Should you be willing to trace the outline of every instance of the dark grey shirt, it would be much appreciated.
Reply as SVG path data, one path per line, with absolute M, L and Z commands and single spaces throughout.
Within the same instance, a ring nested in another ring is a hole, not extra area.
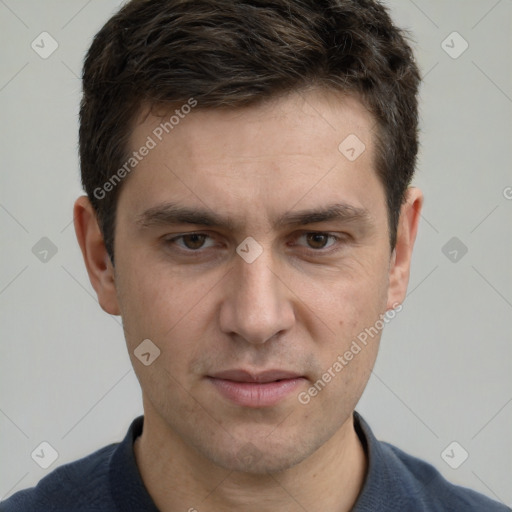
M 133 421 L 123 442 L 107 446 L 80 460 L 61 466 L 42 479 L 36 487 L 18 492 L 0 504 L 0 512 L 145 512 L 158 512 L 142 481 L 135 459 L 133 448 L 134 440 L 142 433 L 143 421 L 142 415 Z M 445 480 L 435 468 L 419 459 L 408 455 L 392 445 L 376 440 L 369 426 L 356 411 L 354 415 L 356 430 L 368 456 L 369 464 L 364 484 L 353 511 L 354 512 L 505 512 L 511 509 L 469 489 L 454 485 Z M 190 503 L 191 507 L 201 511 L 200 503 Z

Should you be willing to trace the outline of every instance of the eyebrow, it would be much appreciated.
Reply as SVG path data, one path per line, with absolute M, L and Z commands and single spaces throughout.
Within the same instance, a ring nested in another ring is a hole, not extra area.
M 135 221 L 138 226 L 143 229 L 154 227 L 181 224 L 190 224 L 234 230 L 237 226 L 232 220 L 207 209 L 182 206 L 171 202 L 167 202 L 155 206 L 148 209 L 136 217 Z M 286 212 L 273 222 L 273 226 L 277 228 L 290 227 L 332 221 L 347 223 L 357 223 L 364 227 L 372 226 L 371 217 L 369 210 L 344 203 L 336 203 L 318 208 Z

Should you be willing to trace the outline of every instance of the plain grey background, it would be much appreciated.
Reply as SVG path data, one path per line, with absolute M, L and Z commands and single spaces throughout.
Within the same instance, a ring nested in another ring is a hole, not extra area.
M 512 338 L 510 324 L 512 309 L 512 121 L 512 0 L 396 0 L 388 2 L 397 24 L 412 31 L 418 62 L 425 77 L 421 92 L 421 148 L 415 184 L 424 190 L 426 200 L 414 257 L 408 296 L 401 312 L 384 331 L 378 363 L 358 408 L 378 437 L 432 463 L 451 481 L 468 486 L 511 506 L 512 500 Z M 141 394 L 127 354 L 120 319 L 102 312 L 87 276 L 72 225 L 72 204 L 81 191 L 77 153 L 77 121 L 82 60 L 93 36 L 121 3 L 113 0 L 0 0 L 0 37 L 2 56 L 0 75 L 1 182 L 0 207 L 2 262 L 0 269 L 0 297 L 2 336 L 0 359 L 0 496 L 5 498 L 20 489 L 31 486 L 56 467 L 122 438 L 132 418 L 141 413 Z M 58 459 L 47 469 L 40 468 L 30 454 L 40 452 L 44 440 L 58 452 Z M 51 50 L 53 42 L 41 32 L 48 32 L 59 47 L 44 59 L 31 46 L 34 40 L 40 54 Z

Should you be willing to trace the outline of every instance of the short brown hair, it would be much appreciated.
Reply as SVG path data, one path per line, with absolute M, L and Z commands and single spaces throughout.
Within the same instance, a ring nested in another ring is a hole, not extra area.
M 375 168 L 386 192 L 391 249 L 395 246 L 400 208 L 414 172 L 418 147 L 418 115 L 417 94 L 420 76 L 405 32 L 394 25 L 385 7 L 375 0 L 132 0 L 110 19 L 95 36 L 84 63 L 79 137 L 82 184 L 96 212 L 110 258 L 114 261 L 114 238 L 116 205 L 121 184 L 99 199 L 95 193 L 126 162 L 131 126 L 142 105 L 171 105 L 185 103 L 192 97 L 198 102 L 198 109 L 235 108 L 258 103 L 285 93 L 313 86 L 357 95 L 374 116 L 378 127 Z

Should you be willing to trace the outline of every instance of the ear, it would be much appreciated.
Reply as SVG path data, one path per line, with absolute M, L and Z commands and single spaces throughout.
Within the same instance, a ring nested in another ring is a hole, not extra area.
M 397 231 L 397 238 L 396 245 L 391 257 L 389 273 L 389 280 L 387 309 L 391 309 L 404 301 L 409 280 L 412 253 L 418 228 L 421 211 L 423 204 L 423 194 L 417 187 L 409 187 L 406 193 L 406 200 L 401 209 Z
M 87 196 L 81 196 L 75 201 L 74 208 L 74 226 L 78 242 L 80 246 L 90 281 L 98 297 L 99 304 L 105 312 L 114 315 L 119 315 L 120 311 L 117 299 L 114 271 L 110 258 L 106 250 L 103 237 L 98 223 L 96 214 Z

